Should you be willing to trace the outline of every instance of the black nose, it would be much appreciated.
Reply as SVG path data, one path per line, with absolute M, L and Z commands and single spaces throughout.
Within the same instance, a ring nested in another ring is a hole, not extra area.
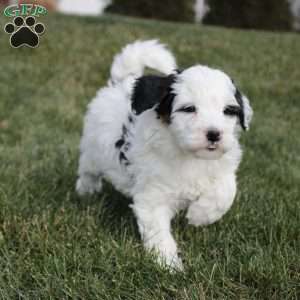
M 207 137 L 208 141 L 213 142 L 218 142 L 220 139 L 221 135 L 219 131 L 217 130 L 209 130 L 207 133 Z

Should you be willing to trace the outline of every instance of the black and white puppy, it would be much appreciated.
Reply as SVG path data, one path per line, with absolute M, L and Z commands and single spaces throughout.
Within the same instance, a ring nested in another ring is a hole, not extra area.
M 175 71 L 177 67 L 173 55 L 162 45 L 154 40 L 149 41 L 138 41 L 125 47 L 121 53 L 115 57 L 111 70 L 111 78 L 107 86 L 99 90 L 94 100 L 90 103 L 85 119 L 84 129 L 80 147 L 81 151 L 76 189 L 80 195 L 89 194 L 101 191 L 103 179 L 110 181 L 116 189 L 133 198 L 132 208 L 136 216 L 141 235 L 146 249 L 157 251 L 159 263 L 182 270 L 182 262 L 178 256 L 176 243 L 171 233 L 170 221 L 179 210 L 187 208 L 187 216 L 189 223 L 197 226 L 210 224 L 220 219 L 232 205 L 236 192 L 236 173 L 242 153 L 238 140 L 239 131 L 248 129 L 252 114 L 248 99 L 239 91 L 230 78 L 224 72 L 201 65 L 197 65 L 180 72 Z M 163 76 L 142 76 L 145 66 L 166 74 Z

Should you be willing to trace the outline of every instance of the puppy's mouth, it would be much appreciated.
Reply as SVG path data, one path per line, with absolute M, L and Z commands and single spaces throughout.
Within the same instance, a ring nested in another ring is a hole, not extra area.
M 195 146 L 189 149 L 190 151 L 195 153 L 202 152 L 216 152 L 220 150 L 222 150 L 222 148 L 220 144 L 218 143 L 209 143 L 208 145 L 202 146 L 197 146 L 197 147 Z
M 218 144 L 216 143 L 212 143 L 210 144 L 205 148 L 209 151 L 212 152 L 217 150 L 218 148 Z

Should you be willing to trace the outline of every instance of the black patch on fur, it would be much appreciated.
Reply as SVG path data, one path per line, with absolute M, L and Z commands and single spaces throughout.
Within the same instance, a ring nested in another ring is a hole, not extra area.
M 242 94 L 237 87 L 233 79 L 231 79 L 232 82 L 235 88 L 235 98 L 240 107 L 240 110 L 238 114 L 235 114 L 238 116 L 240 123 L 240 124 L 244 131 L 245 130 L 246 130 L 245 120 L 244 109 L 243 95 Z M 227 109 L 225 109 L 224 114 L 226 110 Z
M 120 149 L 124 144 L 126 142 L 122 139 L 120 139 L 115 143 L 115 147 Z
M 237 87 L 236 89 L 235 96 L 236 100 L 238 103 L 240 107 L 240 111 L 238 116 L 240 121 L 241 127 L 242 125 L 243 130 L 246 130 L 245 121 L 244 108 L 243 97 L 241 93 L 238 89 Z
M 126 166 L 130 165 L 130 163 L 125 154 L 123 154 L 125 153 L 121 151 L 119 155 L 119 159 L 121 164 L 124 164 Z
M 172 106 L 173 100 L 175 95 L 172 93 L 171 86 L 175 81 L 175 75 L 173 74 L 168 76 L 146 75 L 139 78 L 136 82 L 133 93 L 132 100 L 132 108 L 135 112 L 138 115 L 147 110 L 157 106 L 156 109 L 158 116 L 168 123 L 170 122 L 170 115 L 172 110 Z
M 119 157 L 119 159 L 120 163 L 126 166 L 130 165 L 130 163 L 128 159 L 125 154 L 129 149 L 131 145 L 130 142 L 126 141 L 126 138 L 127 140 L 130 133 L 127 127 L 123 124 L 122 129 L 122 133 L 120 139 L 115 143 L 115 147 L 120 150 Z M 128 121 L 132 123 L 133 121 L 133 120 L 132 116 L 128 116 Z
M 119 149 L 125 144 L 125 140 L 127 136 L 128 132 L 127 128 L 124 124 L 122 127 L 122 134 L 120 139 L 115 143 L 115 147 Z
M 131 114 L 130 116 L 129 114 L 128 119 L 129 123 L 134 123 L 134 120 Z

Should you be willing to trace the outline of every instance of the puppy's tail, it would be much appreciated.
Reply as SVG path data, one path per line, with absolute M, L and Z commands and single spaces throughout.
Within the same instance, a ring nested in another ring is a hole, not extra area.
M 137 41 L 124 47 L 121 53 L 115 56 L 111 69 L 111 80 L 115 83 L 123 80 L 129 76 L 139 77 L 143 75 L 144 68 L 146 67 L 154 69 L 164 74 L 168 74 L 173 73 L 176 68 L 177 68 L 175 58 L 167 48 L 156 40 L 149 40 L 147 41 Z

